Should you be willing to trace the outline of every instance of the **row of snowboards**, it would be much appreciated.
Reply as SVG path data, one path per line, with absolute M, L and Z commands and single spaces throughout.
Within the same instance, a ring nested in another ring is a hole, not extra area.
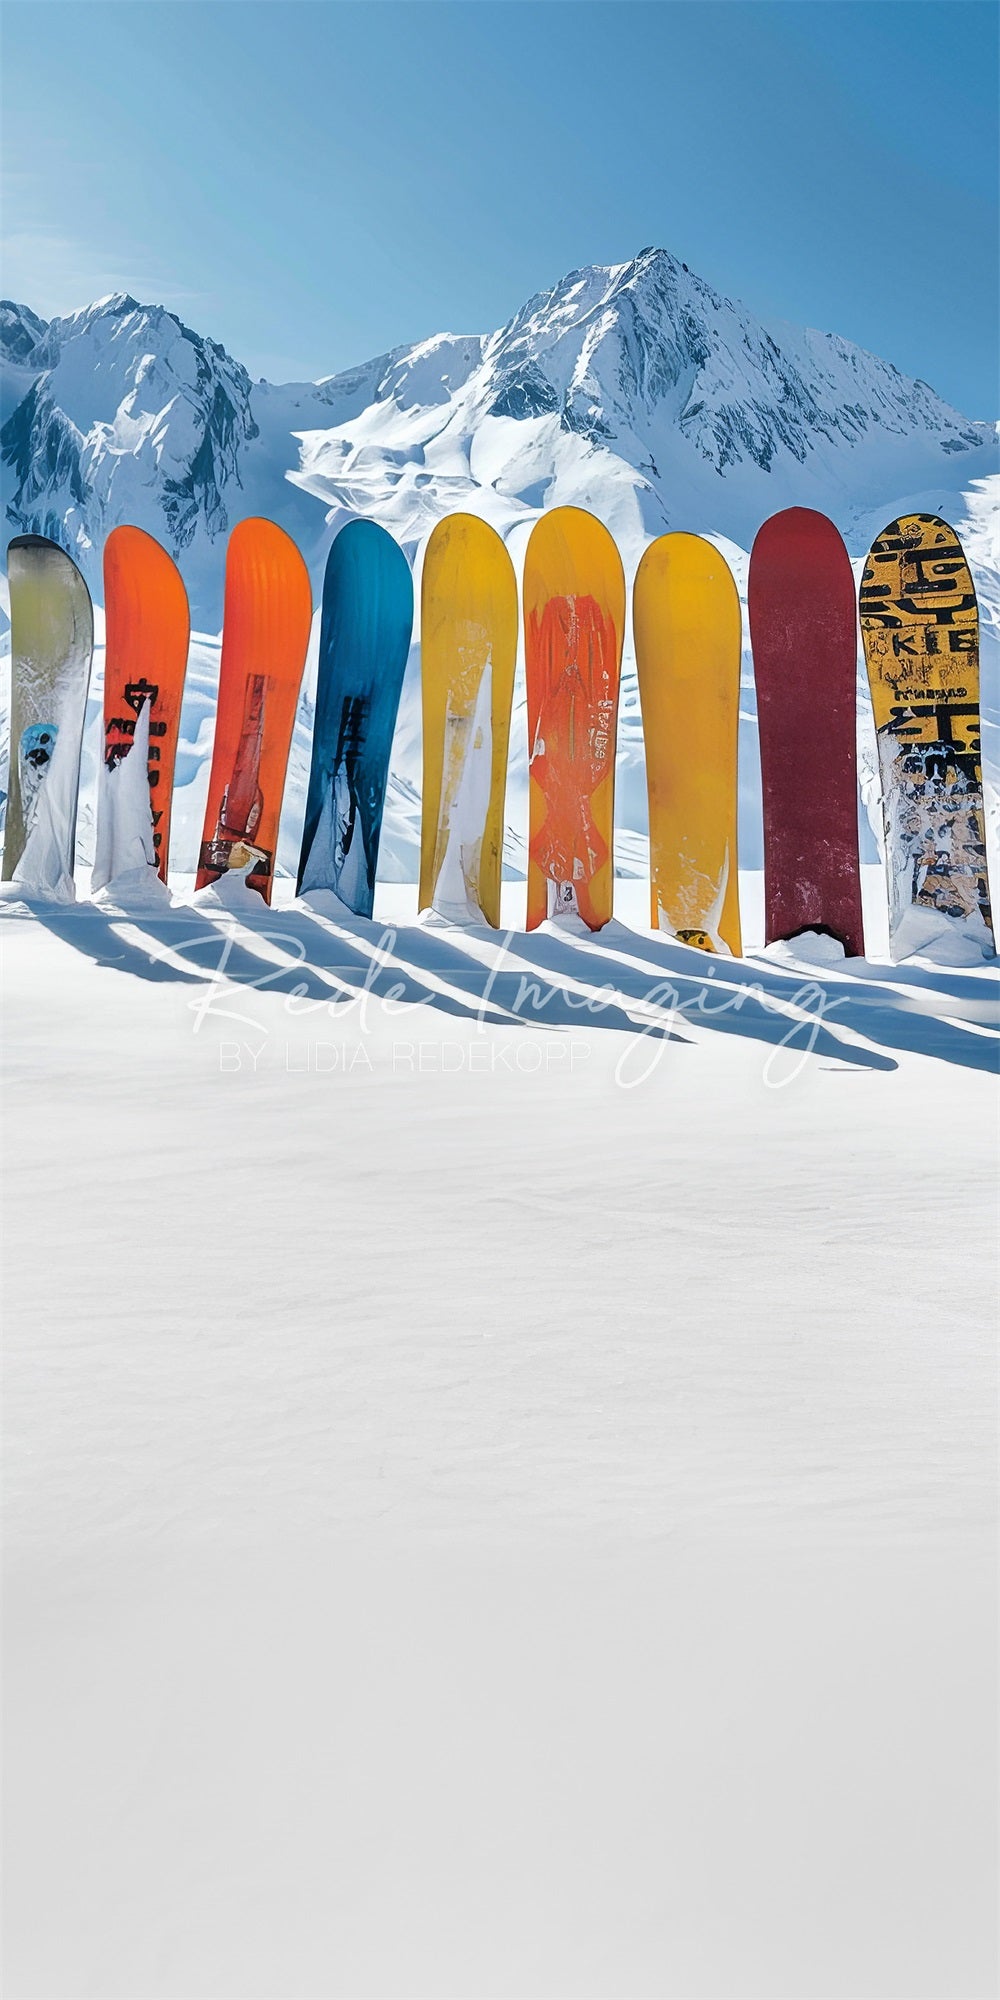
M 954 530 L 933 515 L 894 520 L 871 547 L 860 589 L 860 616 L 879 746 L 892 937 L 899 950 L 914 949 L 913 912 L 951 923 L 992 950 L 980 755 L 977 602 L 967 562 Z M 863 953 L 855 734 L 857 604 L 850 559 L 834 524 L 816 511 L 792 507 L 765 522 L 752 547 L 748 591 L 762 777 L 767 941 L 825 931 L 853 955 Z M 741 953 L 736 830 L 741 617 L 736 585 L 724 558 L 710 541 L 678 531 L 647 547 L 634 580 L 633 627 L 648 773 L 652 924 L 708 951 Z M 540 516 L 527 545 L 522 590 L 529 748 L 528 928 L 568 913 L 595 931 L 612 917 L 614 757 L 627 589 L 612 535 L 587 511 L 563 506 Z M 459 513 L 440 521 L 428 540 L 422 577 L 423 785 L 419 903 L 457 921 L 499 923 L 505 789 L 518 631 L 517 580 L 502 538 L 481 519 Z M 371 916 L 391 746 L 412 629 L 411 568 L 393 539 L 374 522 L 353 520 L 331 545 L 323 590 L 314 735 L 297 890 L 330 890 L 348 912 Z M 236 869 L 270 901 L 282 791 L 313 613 L 309 575 L 294 542 L 270 521 L 248 518 L 229 537 L 216 729 L 197 887 Z M 52 541 L 23 535 L 8 549 L 13 655 L 12 747 L 3 876 L 45 893 L 72 894 L 76 794 L 93 633 L 88 589 L 71 559 Z M 135 751 L 133 789 L 145 760 L 149 795 L 144 861 L 166 880 L 173 773 L 189 638 L 187 595 L 175 563 L 153 538 L 123 526 L 105 544 L 105 785 Z M 123 866 L 122 845 L 99 829 L 95 887 Z

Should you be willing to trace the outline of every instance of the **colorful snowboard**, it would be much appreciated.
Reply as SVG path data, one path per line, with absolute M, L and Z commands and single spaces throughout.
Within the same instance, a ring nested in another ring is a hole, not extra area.
M 354 520 L 340 531 L 330 549 L 324 581 L 314 738 L 297 890 L 329 889 L 356 915 L 372 916 L 378 850 L 392 741 L 412 631 L 413 593 L 411 571 L 401 550 L 386 531 L 369 520 Z
M 790 508 L 765 521 L 754 542 L 749 565 L 748 601 L 758 713 L 763 809 L 766 940 L 772 943 L 811 929 L 838 938 L 848 956 L 863 955 L 856 761 L 857 618 L 853 575 L 845 545 L 831 520 L 812 509 Z
M 56 543 L 36 535 L 13 538 L 8 547 L 12 666 L 10 773 L 2 872 L 4 881 L 16 881 L 28 892 L 72 901 L 81 748 L 93 647 L 93 609 L 87 585 L 73 561 Z
M 651 543 L 640 561 L 633 593 L 633 624 L 644 737 L 649 805 L 651 922 L 688 943 L 710 951 L 741 955 L 737 849 L 737 751 L 741 649 L 741 614 L 737 589 L 726 561 L 712 544 L 692 534 L 670 533 Z
M 251 518 L 239 523 L 232 532 L 227 550 L 222 651 L 215 739 L 196 887 L 200 889 L 230 870 L 249 869 L 245 880 L 270 903 L 280 810 L 298 694 L 309 640 L 312 606 L 308 571 L 294 543 L 280 528 L 265 519 Z
M 874 543 L 864 569 L 860 594 L 861 625 L 878 742 L 890 910 L 890 941 L 894 952 L 919 948 L 921 926 L 907 922 L 911 911 L 936 914 L 974 940 L 989 955 L 995 948 L 987 869 L 979 707 L 979 623 L 975 587 L 956 531 L 936 516 L 915 514 L 890 523 Z
M 106 644 L 104 687 L 104 760 L 107 773 L 114 772 L 129 753 L 142 707 L 149 705 L 147 766 L 154 854 L 160 879 L 167 880 L 173 779 L 188 652 L 190 622 L 186 590 L 176 565 L 158 542 L 138 528 L 123 525 L 109 534 L 104 553 Z
M 613 818 L 617 716 L 625 611 L 625 582 L 620 557 L 608 530 L 583 509 L 563 506 L 541 516 L 531 534 L 525 558 L 523 587 L 529 763 L 529 815 L 527 927 L 532 929 L 548 917 L 577 914 L 592 931 L 611 920 L 613 900 Z
M 429 538 L 423 566 L 421 602 L 421 662 L 423 737 L 422 823 L 419 904 L 459 921 L 499 923 L 507 761 L 518 630 L 517 589 L 513 566 L 501 537 L 483 520 L 458 512 L 439 522 Z

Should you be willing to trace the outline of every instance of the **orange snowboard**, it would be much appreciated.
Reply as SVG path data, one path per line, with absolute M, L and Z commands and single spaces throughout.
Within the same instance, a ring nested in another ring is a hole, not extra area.
M 283 530 L 263 518 L 250 518 L 236 525 L 227 550 L 223 636 L 215 740 L 196 886 L 200 889 L 230 870 L 247 870 L 246 881 L 270 904 L 281 803 L 298 695 L 310 633 L 312 605 L 309 575 L 299 551 Z
M 104 553 L 106 648 L 104 679 L 104 760 L 112 770 L 131 750 L 138 716 L 147 701 L 150 709 L 147 770 L 153 826 L 153 842 L 160 879 L 167 879 L 174 770 L 188 652 L 190 622 L 187 595 L 179 571 L 170 556 L 154 538 L 133 526 L 120 526 L 108 536 Z
M 625 582 L 620 558 L 609 531 L 584 509 L 563 506 L 541 516 L 531 534 L 525 558 L 523 590 L 529 754 L 528 930 L 550 917 L 577 914 L 592 931 L 611 919 L 613 891 L 613 814 L 617 716 L 625 611 Z

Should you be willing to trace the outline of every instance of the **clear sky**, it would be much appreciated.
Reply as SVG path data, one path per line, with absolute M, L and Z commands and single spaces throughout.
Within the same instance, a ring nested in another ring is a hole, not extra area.
M 759 314 L 838 331 L 922 377 L 971 416 L 997 415 L 997 10 L 988 0 L 466 0 L 18 0 L 4 0 L 4 291 L 51 317 L 117 288 L 166 305 L 270 379 L 314 378 L 435 331 L 488 331 L 529 297 L 583 263 L 624 261 L 649 244 L 667 247 L 718 288 Z

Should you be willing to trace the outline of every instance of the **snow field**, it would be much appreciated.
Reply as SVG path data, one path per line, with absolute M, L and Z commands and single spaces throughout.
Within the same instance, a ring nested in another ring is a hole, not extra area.
M 8 1338 L 5 1375 L 9 1887 L 7 1991 L 19 1996 L 636 1995 L 989 1995 L 995 1984 L 996 1279 L 992 1204 L 996 1021 L 992 970 L 823 960 L 819 949 L 715 965 L 644 930 L 638 882 L 601 939 L 457 933 L 412 923 L 412 887 L 387 885 L 372 926 L 231 897 L 167 911 L 6 911 Z

